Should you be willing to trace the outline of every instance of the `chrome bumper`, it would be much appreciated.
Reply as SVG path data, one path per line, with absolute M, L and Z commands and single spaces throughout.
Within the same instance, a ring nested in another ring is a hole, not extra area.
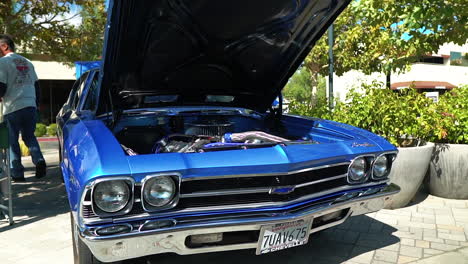
M 311 229 L 312 233 L 343 223 L 349 217 L 378 211 L 391 201 L 391 197 L 399 192 L 400 188 L 394 184 L 390 184 L 377 193 L 364 196 L 361 195 L 345 201 L 312 207 L 295 214 L 278 214 L 274 216 L 252 219 L 233 219 L 230 221 L 203 223 L 187 226 L 175 227 L 149 232 L 117 235 L 104 237 L 84 235 L 84 233 L 80 231 L 80 237 L 93 253 L 96 258 L 103 262 L 109 262 L 135 258 L 144 256 L 170 252 L 184 255 L 211 252 L 235 250 L 257 248 L 257 242 L 225 245 L 221 246 L 206 246 L 198 248 L 190 248 L 186 246 L 186 240 L 188 236 L 203 234 L 242 231 L 251 231 L 260 230 L 263 225 L 267 225 L 305 218 L 311 218 L 316 219 L 321 216 L 340 211 L 347 210 L 346 216 L 336 221 Z

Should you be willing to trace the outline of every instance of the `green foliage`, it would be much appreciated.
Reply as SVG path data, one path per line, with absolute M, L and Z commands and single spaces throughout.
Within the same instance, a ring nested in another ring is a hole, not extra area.
M 18 47 L 17 53 L 25 53 L 44 54 L 49 56 L 55 60 L 70 63 L 80 60 L 95 60 L 100 56 L 102 51 L 103 35 L 106 19 L 105 6 L 105 0 L 88 1 L 82 0 L 6 0 L 0 2 L 0 32 L 12 35 Z M 78 25 L 71 23 L 72 19 L 81 18 L 81 23 Z
M 36 126 L 36 128 L 34 134 L 37 137 L 41 137 L 45 135 L 46 135 L 47 131 L 47 129 L 46 125 L 45 125 L 41 123 L 37 123 Z
M 57 134 L 57 126 L 54 122 L 53 124 L 50 124 L 47 128 L 47 135 L 52 136 L 56 136 Z
M 333 119 L 334 114 L 330 110 L 328 106 L 328 102 L 326 98 L 322 98 L 317 100 L 316 104 L 314 105 L 308 102 L 300 102 L 293 100 L 289 103 L 288 109 L 290 114 L 316 117 L 324 119 Z
M 333 112 L 329 110 L 327 103 L 323 101 L 315 106 L 294 101 L 290 103 L 289 109 L 292 114 L 311 116 L 345 123 L 371 131 L 384 137 L 393 144 L 400 146 L 406 146 L 411 139 L 423 141 L 454 143 L 468 143 L 468 86 L 456 88 L 451 92 L 440 97 L 439 103 L 434 103 L 414 89 L 406 89 L 398 92 L 386 89 L 383 84 L 375 82 L 352 90 L 347 94 L 346 102 L 337 102 Z
M 312 109 L 312 106 L 321 105 L 324 101 L 326 104 L 326 78 L 317 74 L 311 75 L 310 71 L 306 67 L 301 67 L 290 79 L 288 83 L 283 90 L 283 94 L 286 99 L 293 103 L 293 107 L 307 107 Z
M 352 69 L 360 70 L 368 74 L 375 72 L 403 71 L 413 62 L 423 55 L 437 52 L 440 45 L 447 42 L 453 42 L 460 45 L 465 44 L 468 34 L 466 27 L 468 23 L 468 6 L 465 0 L 448 0 L 444 1 L 422 0 L 361 0 L 351 2 L 347 9 L 342 13 L 334 23 L 335 37 L 334 52 L 336 73 L 340 75 Z M 305 61 L 305 66 L 312 72 L 318 72 L 325 75 L 328 71 L 328 54 L 327 33 L 317 43 Z
M 396 145 L 401 144 L 399 139 L 406 138 L 412 138 L 425 140 L 432 129 L 432 119 L 425 112 L 432 103 L 430 99 L 428 99 L 423 95 L 417 93 L 415 89 L 408 89 L 398 92 L 386 89 L 382 83 L 374 83 L 370 85 L 363 85 L 363 94 L 352 90 L 347 96 L 347 103 L 339 104 L 335 112 L 334 120 L 360 127 L 387 138 L 391 143 Z
M 435 117 L 437 122 L 434 127 L 435 133 L 430 140 L 435 142 L 446 143 L 468 144 L 468 84 L 460 87 L 456 88 L 440 97 L 439 103 L 435 105 Z
M 312 98 L 312 78 L 310 72 L 305 68 L 299 68 L 295 73 L 290 79 L 283 91 L 284 97 L 290 100 L 293 100 L 301 102 L 308 101 Z

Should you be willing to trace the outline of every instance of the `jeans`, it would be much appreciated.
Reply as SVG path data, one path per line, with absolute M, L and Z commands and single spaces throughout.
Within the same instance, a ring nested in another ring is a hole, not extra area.
M 24 168 L 21 162 L 21 155 L 20 146 L 18 140 L 20 132 L 22 136 L 22 139 L 31 152 L 32 162 L 36 165 L 39 161 L 45 161 L 34 133 L 36 126 L 37 119 L 35 107 L 27 107 L 8 114 L 4 118 L 8 123 L 9 129 L 10 151 L 10 160 L 11 176 L 14 178 L 20 178 L 24 177 Z

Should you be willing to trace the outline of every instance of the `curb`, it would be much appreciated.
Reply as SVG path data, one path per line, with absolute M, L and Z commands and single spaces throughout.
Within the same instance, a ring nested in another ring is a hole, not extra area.
M 53 142 L 58 141 L 57 137 L 37 137 L 38 142 Z

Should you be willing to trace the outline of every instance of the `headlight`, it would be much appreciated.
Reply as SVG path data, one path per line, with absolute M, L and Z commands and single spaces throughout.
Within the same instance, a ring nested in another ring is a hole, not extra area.
M 388 164 L 389 164 L 388 159 L 385 155 L 381 155 L 383 156 L 379 156 L 374 162 L 373 167 L 373 176 L 377 178 L 385 177 L 388 173 L 389 169 Z
M 366 178 L 367 174 L 367 168 L 368 168 L 366 159 L 363 157 L 359 157 L 352 162 L 349 167 L 348 174 L 349 179 L 353 182 L 359 182 Z
M 128 185 L 125 181 L 115 180 L 108 180 L 96 184 L 93 193 L 93 198 L 94 202 L 100 210 L 110 213 L 114 213 L 119 211 L 125 208 L 130 198 L 130 189 Z
M 143 197 L 145 201 L 150 205 L 154 207 L 161 207 L 167 205 L 172 201 L 176 194 L 177 187 L 173 179 L 169 176 L 158 176 L 148 180 L 144 185 L 143 193 Z

